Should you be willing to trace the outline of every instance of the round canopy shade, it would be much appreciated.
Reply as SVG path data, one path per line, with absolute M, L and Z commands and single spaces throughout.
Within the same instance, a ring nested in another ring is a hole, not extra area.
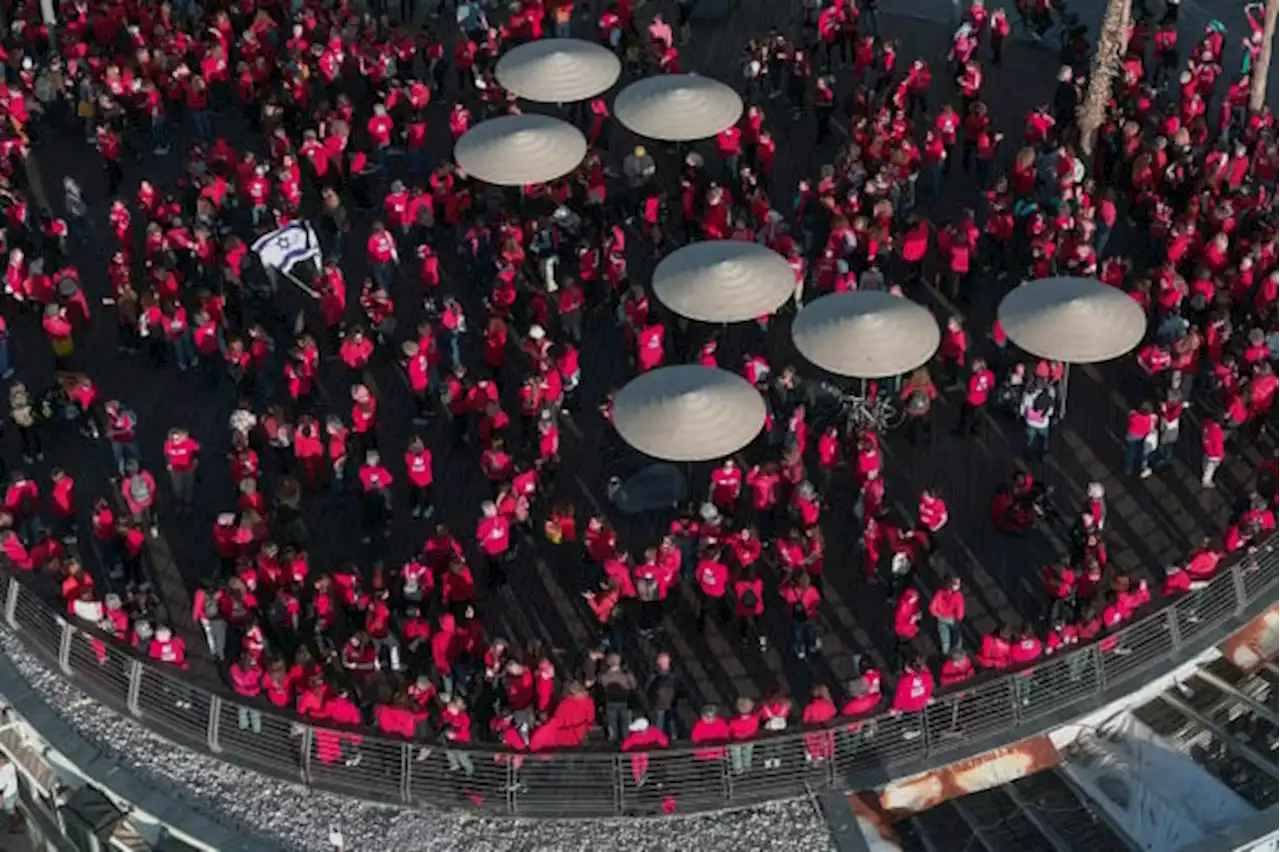
M 496 76 L 501 85 L 519 97 L 533 102 L 562 104 L 585 100 L 609 89 L 618 79 L 621 69 L 620 61 L 612 52 L 600 45 L 580 39 L 538 39 L 516 47 L 503 55 L 496 64 Z
M 676 74 L 641 79 L 624 88 L 615 99 L 614 110 L 617 119 L 625 126 L 640 136 L 666 142 L 687 142 L 710 138 L 735 124 L 743 113 L 743 99 L 729 86 L 716 80 L 693 74 Z
M 570 172 L 580 164 L 586 153 L 586 140 L 580 131 L 569 123 L 543 115 L 525 114 L 498 117 L 481 122 L 464 134 L 455 145 L 454 158 L 461 168 L 478 179 L 498 186 L 521 186 L 553 180 Z
M 803 356 L 817 366 L 833 374 L 866 379 L 878 379 L 904 374 L 926 363 L 938 349 L 941 336 L 939 324 L 929 310 L 907 299 L 880 291 L 845 291 L 821 297 L 803 308 L 792 322 L 792 338 Z
M 658 264 L 653 275 L 653 288 L 658 299 L 678 315 L 694 320 L 725 323 L 749 320 L 773 313 L 795 293 L 795 276 L 786 259 L 776 252 L 760 245 L 734 240 L 717 240 L 690 244 L 671 253 Z
M 1142 307 L 1124 292 L 1094 279 L 1067 277 L 1052 277 L 1024 283 L 1006 295 L 998 307 L 998 318 L 1009 339 L 1022 350 L 1039 357 L 1071 364 L 1089 364 L 1111 360 L 1129 352 L 1140 343 L 1146 333 L 1147 319 Z
M 765 407 L 759 392 L 744 379 L 732 373 L 699 365 L 681 365 L 662 368 L 640 375 L 621 389 L 614 398 L 613 417 L 616 430 L 630 446 L 652 457 L 669 461 L 690 462 L 718 459 L 737 451 L 752 441 L 762 429 L 765 417 Z

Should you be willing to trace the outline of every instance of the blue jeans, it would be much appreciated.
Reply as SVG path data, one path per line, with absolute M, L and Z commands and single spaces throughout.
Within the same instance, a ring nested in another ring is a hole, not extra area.
M 212 119 L 207 109 L 191 111 L 191 116 L 197 135 L 206 140 L 210 139 L 212 135 Z
M 451 363 L 455 365 L 462 363 L 460 352 L 460 343 L 461 333 L 455 329 L 447 331 L 448 343 L 450 351 Z
M 114 461 L 118 470 L 123 471 L 128 460 L 139 460 L 139 454 L 135 443 L 126 443 L 111 441 L 111 447 Z
M 162 113 L 152 117 L 152 139 L 153 147 L 166 149 L 170 147 L 170 135 L 167 116 Z
M 1098 259 L 1102 259 L 1104 250 L 1110 238 L 1112 232 L 1112 228 L 1104 224 L 1099 224 L 1095 234 L 1095 253 Z
M 7 336 L 0 340 L 0 379 L 6 379 L 10 378 L 14 371 L 14 369 L 11 358 L 11 351 L 9 341 Z
M 952 649 L 960 646 L 960 626 L 955 621 L 939 619 L 937 623 L 937 629 L 941 656 L 947 656 Z
M 394 264 L 390 262 L 384 263 L 372 263 L 372 276 L 376 282 L 385 289 L 390 290 L 392 286 L 394 278 Z
M 1124 469 L 1126 474 L 1131 475 L 1147 470 L 1149 466 L 1149 454 L 1145 439 L 1139 438 L 1127 437 L 1125 447 Z
M 238 727 L 243 730 L 247 730 L 251 729 L 254 733 L 261 733 L 262 721 L 260 712 L 243 706 L 238 708 Z
M 817 625 L 813 619 L 806 619 L 805 621 L 792 621 L 792 650 L 796 657 L 802 659 L 809 653 L 816 652 L 817 638 Z
M 1047 451 L 1049 436 L 1049 431 L 1048 427 L 1038 427 L 1027 425 L 1026 430 L 1026 450 L 1029 456 L 1040 457 Z
M 184 370 L 189 366 L 195 366 L 198 361 L 197 354 L 190 334 L 184 333 L 183 335 L 171 341 L 175 359 L 179 368 Z

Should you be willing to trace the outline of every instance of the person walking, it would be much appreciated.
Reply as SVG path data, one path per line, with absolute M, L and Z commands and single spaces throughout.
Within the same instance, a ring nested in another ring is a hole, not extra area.
M 930 615 L 935 619 L 941 656 L 945 657 L 962 645 L 961 625 L 965 614 L 965 604 L 960 579 L 953 575 L 948 575 L 940 589 L 933 595 L 929 607 Z
M 192 507 L 200 446 L 185 429 L 177 428 L 171 430 L 163 448 L 167 473 L 169 473 L 175 504 L 180 514 L 187 514 Z

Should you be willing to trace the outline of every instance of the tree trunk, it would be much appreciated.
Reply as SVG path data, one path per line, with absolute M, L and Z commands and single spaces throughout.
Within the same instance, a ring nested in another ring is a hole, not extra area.
M 1077 112 L 1081 150 L 1084 155 L 1092 155 L 1098 130 L 1105 118 L 1107 104 L 1111 97 L 1114 81 L 1121 67 L 1127 46 L 1131 9 L 1131 0 L 1109 0 L 1089 78 L 1089 86 L 1083 102 Z
M 1251 70 L 1251 81 L 1249 107 L 1252 113 L 1260 111 L 1265 103 L 1270 74 L 1270 67 L 1274 42 L 1276 36 L 1277 16 L 1280 11 L 1280 0 L 1267 0 L 1260 52 L 1256 62 Z

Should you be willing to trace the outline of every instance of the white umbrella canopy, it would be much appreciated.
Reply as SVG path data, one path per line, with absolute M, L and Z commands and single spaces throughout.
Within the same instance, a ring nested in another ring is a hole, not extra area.
M 1140 305 L 1124 292 L 1095 279 L 1067 277 L 1052 277 L 1024 283 L 1007 294 L 998 306 L 998 318 L 1009 339 L 1022 350 L 1038 357 L 1073 364 L 1088 364 L 1108 361 L 1128 353 L 1141 342 L 1147 330 L 1147 317 Z
M 792 336 L 797 348 L 803 356 L 817 366 L 836 375 L 866 379 L 879 379 L 904 374 L 926 363 L 936 353 L 942 335 L 937 321 L 928 309 L 905 298 L 881 291 L 845 291 L 824 296 L 805 306 L 792 322 Z
M 742 98 L 729 86 L 713 79 L 694 74 L 674 74 L 641 79 L 624 88 L 615 99 L 614 110 L 617 119 L 625 126 L 640 136 L 665 142 L 689 142 L 713 137 L 736 123 L 743 113 Z
M 794 295 L 796 278 L 786 259 L 771 249 L 752 243 L 735 240 L 716 240 L 689 244 L 669 254 L 656 266 L 652 281 L 655 294 L 662 303 L 681 316 L 698 321 L 724 323 L 744 321 L 771 314 Z
M 654 458 L 679 462 L 694 462 L 718 459 L 733 453 L 750 443 L 763 428 L 765 417 L 764 402 L 759 392 L 743 378 L 727 371 L 696 365 L 680 365 L 661 368 L 638 376 L 622 388 L 614 398 L 613 417 L 618 434 L 632 447 Z
M 468 174 L 488 183 L 500 186 L 521 186 L 553 180 L 573 171 L 581 162 L 586 152 L 586 141 L 579 129 L 564 121 L 536 113 L 492 118 L 475 125 L 460 138 L 455 146 L 454 157 L 459 166 Z
M 620 76 L 621 68 L 619 59 L 609 50 L 598 44 L 580 39 L 539 39 L 516 47 L 500 57 L 495 70 L 497 79 L 502 86 L 519 97 L 533 102 L 563 104 L 589 99 L 611 88 Z

